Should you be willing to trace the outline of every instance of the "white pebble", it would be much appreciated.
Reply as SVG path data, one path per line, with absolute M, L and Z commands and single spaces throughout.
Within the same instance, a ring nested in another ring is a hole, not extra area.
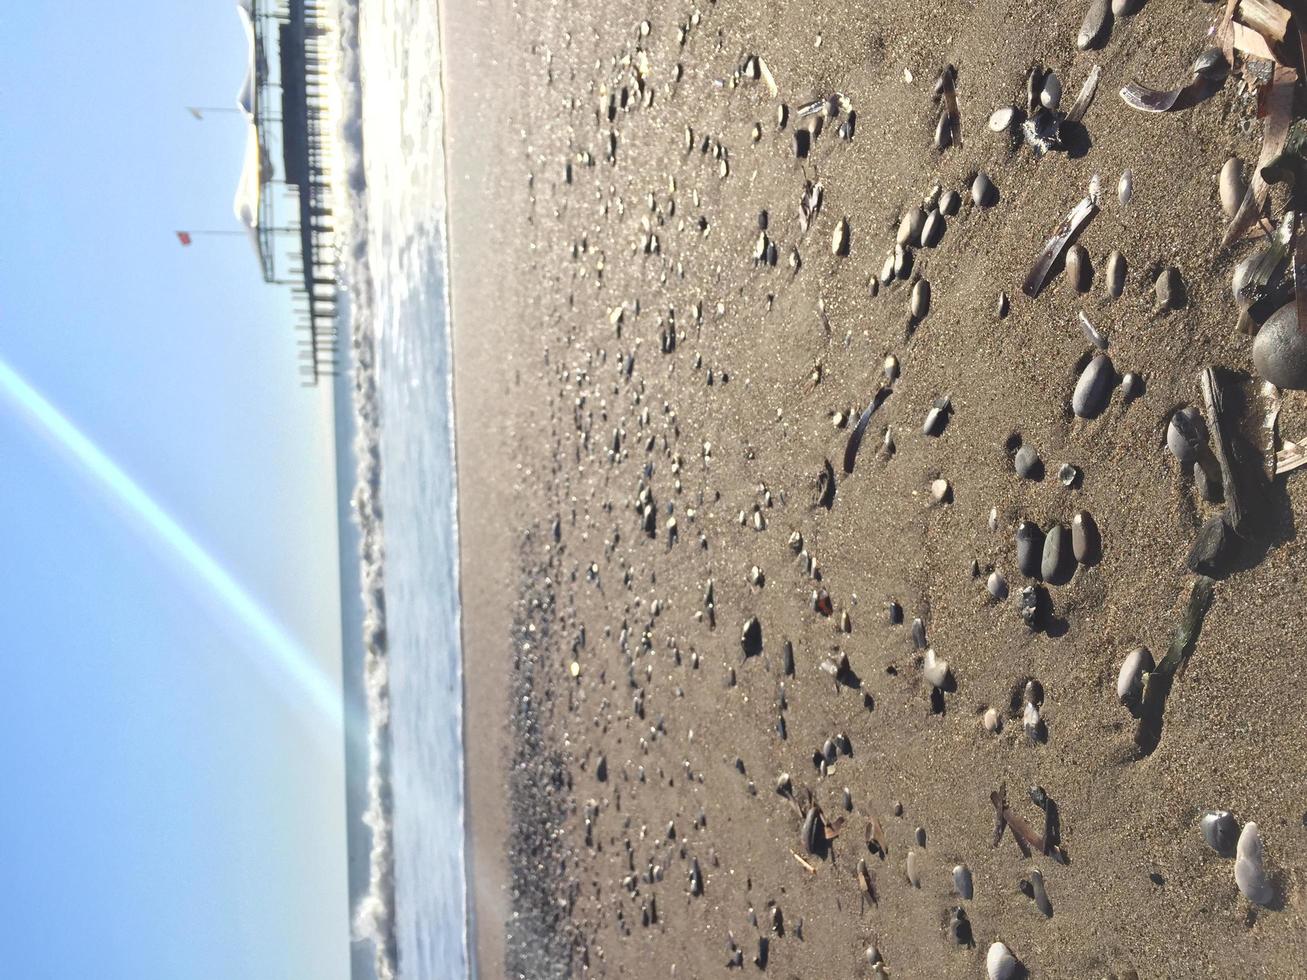
M 1241 893 L 1254 904 L 1265 906 L 1273 900 L 1274 893 L 1266 875 L 1263 864 L 1263 850 L 1261 837 L 1256 822 L 1249 822 L 1244 826 L 1238 841 L 1234 873 L 1236 883 Z

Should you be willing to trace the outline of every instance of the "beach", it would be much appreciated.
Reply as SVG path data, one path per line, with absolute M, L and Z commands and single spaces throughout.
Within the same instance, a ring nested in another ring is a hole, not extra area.
M 1117 95 L 1132 80 L 1163 90 L 1186 82 L 1221 5 L 1149 0 L 1097 49 L 1076 49 L 1086 3 L 717 3 L 672 8 L 615 0 L 591 5 L 442 3 L 465 718 L 468 878 L 478 976 L 713 977 L 742 972 L 777 977 L 874 976 L 870 945 L 894 977 L 984 977 L 990 944 L 1002 941 L 1032 977 L 1291 976 L 1306 974 L 1307 762 L 1302 754 L 1307 470 L 1268 478 L 1260 449 L 1265 406 L 1229 282 L 1253 240 L 1226 248 L 1217 174 L 1232 155 L 1250 169 L 1263 140 L 1254 94 L 1236 76 L 1191 109 L 1140 113 Z M 1247 521 L 1234 554 L 1214 572 L 1211 604 L 1166 700 L 1158 739 L 1143 747 L 1116 687 L 1124 658 L 1140 645 L 1162 662 L 1199 579 L 1185 562 L 1201 525 L 1219 511 L 1167 446 L 1168 422 L 1179 406 L 1205 407 L 1198 375 L 1217 368 Z M 1102 80 L 1068 146 L 1038 156 L 1027 141 L 987 125 L 996 108 L 1027 105 L 1027 74 L 1036 64 L 1057 73 L 1067 109 L 1096 65 Z M 1099 530 L 1099 553 L 1042 583 L 1019 571 L 1014 537 L 1020 524 L 1068 528 L 1084 512 Z M 1235 886 L 1234 860 L 1207 845 L 1198 821 L 1214 809 L 1260 827 L 1274 900 L 1255 905 Z M 1077 240 L 1093 270 L 1081 292 L 1059 260 L 1034 298 L 1021 289 L 1042 248 L 1098 178 L 1099 197 Z M 1092 418 L 1073 412 L 1073 391 L 1097 350 L 1077 322 L 1081 312 L 1106 338 L 1113 382 Z M 933 245 L 911 244 L 908 274 L 880 280 L 905 213 L 923 204 L 943 222 Z M 1055 803 L 1063 855 L 1021 852 L 1017 823 L 1047 834 L 1034 786 Z M 957 137 L 941 152 L 933 87 L 947 64 L 956 67 Z M 1277 424 L 1284 438 L 1307 440 L 1307 394 L 1283 391 Z M 858 415 L 885 389 L 859 449 L 845 465 Z M 801 831 L 816 802 L 831 836 L 813 849 Z M 1118 250 L 1127 266 L 1122 295 L 1108 293 L 1107 255 Z M 1038 452 L 1040 479 L 1013 471 L 1018 445 Z M 1154 284 L 1170 268 L 1183 286 L 1166 305 Z M 996 794 L 1016 817 L 995 844 Z M 1039 589 L 1032 624 L 1018 610 L 1024 588 Z M 955 867 L 969 869 L 974 894 L 959 895 Z M 978 171 L 992 179 L 993 196 L 972 193 Z M 1048 903 L 1028 896 L 1037 870 Z M 1128 398 L 1121 376 L 1143 379 Z

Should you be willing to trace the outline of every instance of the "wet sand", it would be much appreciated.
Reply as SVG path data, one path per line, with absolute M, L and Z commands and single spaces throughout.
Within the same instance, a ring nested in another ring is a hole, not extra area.
M 1166 421 L 1177 405 L 1200 404 L 1198 370 L 1220 367 L 1242 427 L 1237 467 L 1253 474 L 1259 412 L 1248 338 L 1236 331 L 1229 273 L 1250 246 L 1222 252 L 1216 174 L 1229 154 L 1252 163 L 1261 143 L 1253 104 L 1232 79 L 1216 97 L 1180 114 L 1138 114 L 1116 95 L 1130 79 L 1165 88 L 1186 78 L 1216 6 L 1151 0 L 1098 51 L 1075 51 L 1083 4 L 748 4 L 726 0 L 694 11 L 611 1 L 582 14 L 567 4 L 444 4 L 471 856 L 480 976 L 724 976 L 736 942 L 748 973 L 765 935 L 769 976 L 871 975 L 862 952 L 874 942 L 895 977 L 982 977 L 988 945 L 1001 939 L 1035 976 L 1254 976 L 1306 974 L 1307 763 L 1301 754 L 1307 473 L 1246 481 L 1255 516 L 1233 571 L 1221 575 L 1195 651 L 1167 701 L 1160 744 L 1142 758 L 1115 690 L 1121 660 L 1138 644 L 1164 655 L 1195 579 L 1184 560 L 1200 524 L 1214 512 L 1163 446 Z M 984 126 L 995 107 L 1023 103 L 1025 74 L 1038 61 L 1060 74 L 1070 104 L 1092 64 L 1104 71 L 1078 150 L 1039 158 Z M 1018 614 L 1014 529 L 1025 518 L 1045 527 L 1090 512 L 1102 534 L 1102 559 L 1049 589 L 1046 628 L 1031 632 Z M 964 199 L 936 248 L 915 249 L 913 274 L 931 282 L 930 311 L 912 323 L 907 281 L 870 291 L 903 214 L 939 185 Z M 1045 240 L 1100 174 L 1104 206 L 1080 237 L 1096 273 L 1082 296 L 1059 274 L 1034 301 L 1019 286 Z M 1260 825 L 1278 896 L 1270 909 L 1253 907 L 1234 886 L 1233 862 L 1205 845 L 1196 822 L 1211 807 Z M 1142 374 L 1145 393 L 1127 401 L 1118 387 L 1097 419 L 1074 418 L 1068 400 L 1090 348 L 1074 319 L 1081 309 L 1107 334 L 1116 371 Z M 1043 828 L 1027 788 L 1038 784 L 1057 802 L 1068 864 L 1022 856 L 1009 831 L 995 848 L 991 793 L 1005 785 L 1014 811 Z M 797 106 L 838 90 L 858 113 L 852 141 L 829 124 L 799 161 L 792 140 Z M 806 854 L 797 809 L 772 789 L 780 772 L 846 825 L 824 856 Z M 860 412 L 878 386 L 887 353 L 903 373 L 872 422 L 852 475 L 840 467 L 849 433 L 831 418 Z M 944 63 L 957 65 L 963 143 L 936 151 L 931 86 Z M 933 697 L 907 625 L 919 616 L 956 689 Z M 1179 269 L 1188 299 L 1181 310 L 1157 311 L 1152 282 L 1163 266 Z M 1045 743 L 1023 733 L 1021 691 L 1028 678 L 1042 683 Z M 1044 480 L 1019 479 L 1010 460 L 1015 435 L 1042 455 Z M 1286 393 L 1280 425 L 1288 438 L 1307 437 L 1307 397 Z M 1124 296 L 1107 297 L 1103 264 L 1113 248 L 1130 264 Z M 779 88 L 729 79 L 750 53 L 763 56 Z M 824 206 L 805 233 L 797 215 L 806 180 L 823 183 Z M 993 177 L 999 201 L 980 209 L 966 192 L 978 168 Z M 1048 919 L 1018 887 L 1038 867 L 1054 911 Z M 840 732 L 853 748 L 823 775 L 812 756 Z M 775 268 L 753 261 L 762 210 L 779 254 Z M 953 411 L 938 438 L 921 433 L 926 411 L 947 394 Z M 945 927 L 955 906 L 966 909 L 975 945 L 954 944 Z M 740 628 L 753 615 L 762 623 L 762 654 L 744 657 Z M 845 652 L 857 682 L 836 684 L 820 664 Z M 814 504 L 825 460 L 837 475 L 832 507 Z M 975 899 L 953 894 L 951 868 L 970 866 Z M 881 822 L 888 853 L 871 853 L 862 832 L 869 819 Z M 1013 595 L 999 603 L 984 588 L 991 569 L 1006 575 Z M 1116 202 L 1117 178 L 1128 167 L 1135 177 L 1130 206 Z M 858 859 L 875 875 L 875 904 L 859 894 Z M 788 545 L 793 531 L 817 565 L 818 582 Z M 832 255 L 832 233 L 847 218 L 849 254 Z M 656 513 L 650 538 L 637 500 L 647 487 Z M 934 504 L 928 489 L 940 477 L 952 484 L 949 503 Z M 1084 474 L 1072 489 L 1055 478 L 1064 461 Z M 829 590 L 832 616 L 812 609 L 812 590 Z M 608 96 L 626 86 L 631 100 L 607 118 Z M 630 65 L 644 71 L 652 104 L 642 104 Z M 1003 716 L 998 735 L 980 725 L 988 707 Z M 783 640 L 794 645 L 795 676 L 783 673 Z M 692 860 L 706 879 L 700 896 L 688 887 Z M 994 313 L 1000 290 L 1012 298 L 1006 319 Z M 712 581 L 715 627 L 703 605 Z M 904 871 L 911 850 L 921 885 Z M 879 451 L 888 425 L 896 452 Z

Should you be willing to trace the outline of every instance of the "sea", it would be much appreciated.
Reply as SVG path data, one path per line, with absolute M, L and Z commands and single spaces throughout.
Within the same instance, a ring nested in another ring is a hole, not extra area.
M 354 908 L 354 977 L 452 980 L 472 974 L 464 819 L 464 775 L 456 466 L 454 451 L 440 33 L 436 0 L 337 0 L 340 37 L 337 110 L 340 124 L 337 208 L 343 229 L 341 271 L 351 359 L 341 408 L 348 412 L 349 459 L 355 463 L 349 509 L 358 549 L 359 645 L 346 663 L 347 683 L 359 682 L 359 723 L 366 726 L 366 759 L 355 759 L 351 812 L 351 897 Z

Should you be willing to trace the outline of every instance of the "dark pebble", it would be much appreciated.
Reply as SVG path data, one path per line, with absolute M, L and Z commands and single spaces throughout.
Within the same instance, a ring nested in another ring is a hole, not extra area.
M 1074 565 L 1072 560 L 1069 535 L 1065 527 L 1055 523 L 1049 530 L 1045 537 L 1040 568 L 1043 579 L 1053 585 L 1061 585 L 1070 580 Z
M 1040 528 L 1032 522 L 1023 520 L 1016 530 L 1016 555 L 1017 567 L 1021 574 L 1029 578 L 1039 578 L 1041 571 L 1041 563 L 1044 544 L 1044 535 Z
M 1022 478 L 1036 481 L 1041 480 L 1044 474 L 1044 469 L 1042 461 L 1034 448 L 1025 444 L 1016 454 L 1014 461 L 1014 467 L 1017 474 Z

